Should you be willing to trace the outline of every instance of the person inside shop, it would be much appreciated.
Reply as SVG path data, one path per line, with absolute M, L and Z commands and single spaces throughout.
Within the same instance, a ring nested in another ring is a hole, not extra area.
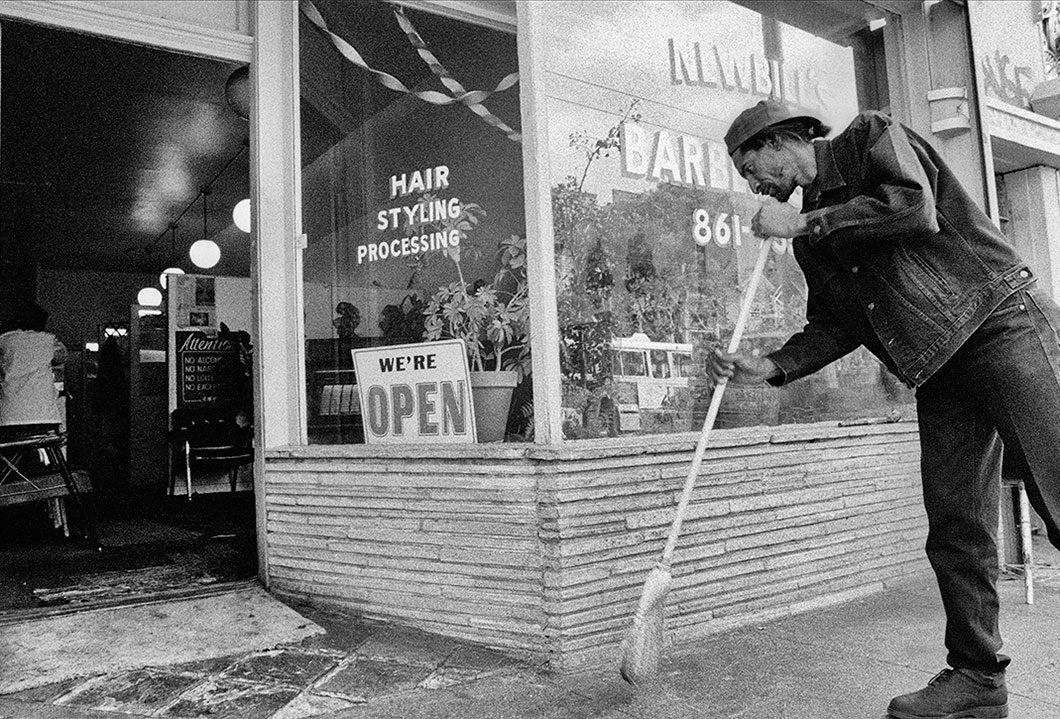
M 816 371 L 864 344 L 898 379 L 916 390 L 923 492 L 928 522 L 927 556 L 935 572 L 946 616 L 945 642 L 948 666 L 924 688 L 893 698 L 887 711 L 898 719 L 1007 716 L 1006 665 L 998 623 L 998 562 L 996 549 L 1002 440 L 1006 462 L 1023 467 L 1029 496 L 1047 526 L 1050 541 L 1060 548 L 1060 459 L 1060 309 L 1038 285 L 1032 272 L 959 182 L 935 149 L 911 130 L 879 112 L 860 113 L 847 128 L 829 140 L 830 129 L 813 116 L 794 116 L 784 105 L 766 99 L 745 110 L 734 119 L 724 139 L 732 161 L 754 193 L 769 196 L 752 221 L 752 230 L 761 237 L 794 238 L 794 253 L 809 286 L 805 326 L 776 351 L 762 356 L 716 350 L 707 363 L 715 380 L 783 385 Z M 786 202 L 798 186 L 803 192 L 801 211 Z
M 109 470 L 97 480 L 100 484 L 115 485 L 128 482 L 129 476 L 130 410 L 128 368 L 127 355 L 115 335 L 109 335 L 100 348 L 93 397 L 97 423 L 94 431 L 97 443 L 96 447 L 102 465 Z
M 60 366 L 66 361 L 67 349 L 56 336 L 46 331 L 48 313 L 34 302 L 27 302 L 17 311 L 11 324 L 0 333 L 0 441 L 57 430 L 61 422 L 53 371 L 53 366 Z
M 217 364 L 216 371 L 219 387 L 218 404 L 232 414 L 236 426 L 242 430 L 250 429 L 253 425 L 252 346 L 249 333 L 242 330 L 232 331 L 221 321 L 218 337 L 227 341 L 228 345 L 233 351 L 226 352 Z
M 352 340 L 359 337 L 356 331 L 360 324 L 361 318 L 359 309 L 351 303 L 343 301 L 337 304 L 335 309 L 337 316 L 332 323 L 336 330 L 338 337 L 342 340 Z
M 336 348 L 338 353 L 336 367 L 344 369 L 352 369 L 352 349 L 367 346 L 367 339 L 358 334 L 357 330 L 361 323 L 361 314 L 359 308 L 350 302 L 343 301 L 336 304 L 335 311 L 338 316 L 333 319 L 332 323 L 338 337 Z

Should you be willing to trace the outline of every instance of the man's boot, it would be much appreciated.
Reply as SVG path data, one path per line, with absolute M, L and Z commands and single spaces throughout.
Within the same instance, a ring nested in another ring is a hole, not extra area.
M 896 697 L 891 701 L 888 710 L 889 716 L 899 719 L 1000 719 L 1008 716 L 1007 693 L 1003 672 L 996 674 L 989 674 L 968 669 L 945 669 L 934 677 L 924 689 Z

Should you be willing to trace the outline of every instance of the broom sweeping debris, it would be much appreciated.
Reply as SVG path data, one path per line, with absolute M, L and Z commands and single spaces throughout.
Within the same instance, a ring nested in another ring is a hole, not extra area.
M 662 556 L 646 579 L 631 628 L 623 641 L 619 670 L 622 678 L 631 684 L 636 685 L 657 671 L 664 640 L 664 616 L 665 600 L 671 585 L 671 562 L 686 511 L 699 473 L 703 458 L 720 406 L 727 382 L 723 379 L 715 388 L 678 506 Z M 749 283 L 745 290 L 738 319 L 728 346 L 728 353 L 734 353 L 739 345 L 768 256 L 771 240 L 767 238 L 763 240 Z

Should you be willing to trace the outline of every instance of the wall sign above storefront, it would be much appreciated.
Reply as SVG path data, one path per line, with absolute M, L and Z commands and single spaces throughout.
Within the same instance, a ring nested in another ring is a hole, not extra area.
M 466 351 L 460 340 L 445 341 L 360 349 L 352 351 L 363 418 L 365 439 L 368 444 L 447 443 L 476 443 L 475 426 Z
M 716 43 L 705 53 L 698 41 L 683 50 L 677 47 L 673 38 L 668 38 L 668 56 L 670 72 L 670 84 L 712 88 L 767 97 L 809 109 L 826 111 L 825 94 L 815 68 L 798 68 L 786 65 L 783 59 L 768 58 L 752 53 L 739 57 L 721 49 Z

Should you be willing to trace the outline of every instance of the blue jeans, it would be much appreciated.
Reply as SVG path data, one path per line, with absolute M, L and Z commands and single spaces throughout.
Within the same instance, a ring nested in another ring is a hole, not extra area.
M 936 374 L 917 390 L 923 492 L 929 527 L 926 551 L 937 578 L 946 616 L 945 642 L 950 666 L 989 672 L 1003 671 L 1010 659 L 999 653 L 1002 643 L 998 625 L 998 598 L 996 586 L 999 571 L 996 540 L 1002 455 L 1006 472 L 1025 480 L 1030 500 L 1045 522 L 1051 542 L 1060 548 L 1060 359 L 1060 308 L 1042 291 L 1033 287 L 1018 291 L 1005 300 L 959 350 Z

